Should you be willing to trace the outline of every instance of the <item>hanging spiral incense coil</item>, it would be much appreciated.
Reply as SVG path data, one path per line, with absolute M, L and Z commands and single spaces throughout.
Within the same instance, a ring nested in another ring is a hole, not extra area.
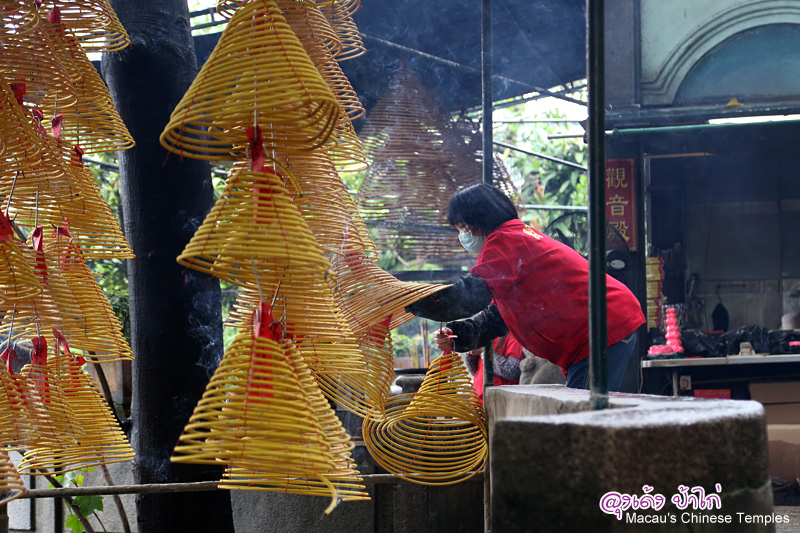
M 21 34 L 27 33 L 37 26 L 40 22 L 37 10 L 32 0 L 0 0 L 0 9 L 6 31 L 11 31 Z
M 438 284 L 421 284 L 402 282 L 383 270 L 372 262 L 363 253 L 352 253 L 341 257 L 333 256 L 332 265 L 337 281 L 335 297 L 346 319 L 357 337 L 364 335 L 370 327 L 381 321 L 387 316 L 392 316 L 391 329 L 396 328 L 414 317 L 403 310 L 406 306 L 445 287 Z
M 352 172 L 364 170 L 369 167 L 368 159 L 365 153 L 361 142 L 356 134 L 350 121 L 345 115 L 341 113 L 332 136 L 333 141 L 326 146 L 327 151 L 338 170 L 344 172 Z
M 335 488 L 322 474 L 336 469 L 336 463 L 325 433 L 305 396 L 303 387 L 288 360 L 288 354 L 274 339 L 254 334 L 250 328 L 242 332 L 233 340 L 192 415 L 175 449 L 171 461 L 204 464 L 226 464 L 230 467 L 258 471 L 261 477 L 260 490 L 267 490 L 265 478 L 269 476 L 271 488 L 281 491 L 298 491 L 296 479 L 317 479 L 329 489 L 325 495 L 335 498 Z
M 340 109 L 334 96 L 285 21 L 278 8 L 271 0 L 254 0 L 236 11 L 215 48 L 185 95 L 173 112 L 160 140 L 165 149 L 184 156 L 210 160 L 230 159 L 233 145 L 246 146 L 248 142 L 246 129 L 256 124 L 271 125 L 265 129 L 264 149 L 290 153 L 311 151 L 324 145 L 333 132 Z
M 53 237 L 47 239 L 44 246 L 45 254 L 52 280 L 50 284 L 51 293 L 62 317 L 62 322 L 59 329 L 68 340 L 72 348 L 92 353 L 88 358 L 98 362 L 113 362 L 133 359 L 130 347 L 122 334 L 122 326 L 94 276 L 87 266 L 83 254 L 72 240 L 67 228 L 59 228 Z
M 0 48 L 0 72 L 8 84 L 16 84 L 24 103 L 40 106 L 47 105 L 57 106 L 61 111 L 72 108 L 77 103 L 77 94 L 73 85 L 73 78 L 66 70 L 51 40 L 45 25 L 49 23 L 40 19 L 34 7 L 32 13 L 33 26 L 27 31 L 16 31 L 9 25 L 0 26 L 0 33 L 4 46 Z
M 364 419 L 363 437 L 371 456 L 385 469 L 406 480 L 425 485 L 445 485 L 457 483 L 468 479 L 481 469 L 487 457 L 487 440 L 488 432 L 485 417 L 466 370 L 458 354 L 444 354 L 432 363 L 418 393 L 393 396 L 387 401 L 383 420 Z
M 355 10 L 352 9 L 353 2 L 335 2 L 331 4 L 319 4 L 322 11 L 339 37 L 342 47 L 342 51 L 335 55 L 335 59 L 340 62 L 358 57 L 364 54 L 366 50 L 357 27 L 352 18 L 352 14 Z M 358 5 L 360 8 L 360 1 Z
M 480 145 L 473 137 L 471 131 L 463 131 L 452 124 L 441 101 L 424 85 L 411 67 L 404 64 L 396 74 L 368 117 L 361 134 L 371 165 L 360 186 L 356 202 L 365 220 L 377 224 L 375 242 L 379 249 L 389 251 L 409 260 L 422 260 L 435 258 L 436 262 L 464 262 L 466 256 L 447 220 L 445 207 L 454 193 L 467 186 L 480 182 L 480 161 L 474 148 Z
M 80 154 L 55 138 L 45 133 L 37 124 L 34 129 L 41 151 L 42 160 L 35 168 L 13 175 L 0 173 L 0 194 L 11 195 L 10 213 L 18 224 L 29 226 L 44 225 L 60 226 L 69 221 L 74 239 L 80 246 L 87 260 L 113 258 L 130 258 L 134 256 L 111 209 L 103 198 L 98 185 L 80 160 Z
M 342 46 L 335 31 L 317 6 L 300 3 L 294 0 L 277 0 L 277 4 L 290 27 L 297 37 L 310 58 L 337 99 L 346 117 L 351 120 L 361 117 L 366 112 L 357 97 L 354 89 L 334 58 L 334 54 L 340 53 Z
M 129 149 L 135 144 L 115 107 L 108 89 L 75 37 L 61 24 L 49 24 L 44 25 L 55 48 L 63 51 L 73 80 L 78 102 L 65 112 L 60 140 L 69 146 L 79 145 L 85 154 Z M 55 116 L 61 109 L 49 103 L 42 105 L 45 116 Z
M 25 258 L 42 289 L 41 293 L 28 299 L 8 303 L 0 306 L 4 315 L 0 323 L 0 337 L 6 338 L 10 342 L 26 339 L 37 336 L 41 331 L 49 331 L 54 327 L 59 327 L 62 322 L 62 318 L 51 293 L 51 284 L 55 282 L 48 274 L 43 248 L 36 250 L 24 246 L 20 248 Z M 55 283 L 60 283 L 56 278 Z
M 20 471 L 31 469 L 49 469 L 50 473 L 60 474 L 69 471 L 89 467 L 129 461 L 134 459 L 135 455 L 126 437 L 117 423 L 98 387 L 81 368 L 82 361 L 75 358 L 71 355 L 63 337 L 57 336 L 56 343 L 65 351 L 57 350 L 56 356 L 50 359 L 49 363 L 55 383 L 62 392 L 65 405 L 81 425 L 81 435 L 77 442 L 69 446 L 44 446 L 32 448 L 25 452 L 19 467 Z
M 23 447 L 30 441 L 30 437 L 34 430 L 33 424 L 28 414 L 29 409 L 28 404 L 32 396 L 27 378 L 21 374 L 14 374 L 8 371 L 5 364 L 0 364 L 0 443 L 7 448 Z
M 0 193 L 6 200 L 4 206 L 8 207 L 9 218 L 15 220 L 16 225 L 33 226 L 39 221 L 47 223 L 56 217 L 57 210 L 55 206 L 57 196 L 69 198 L 71 185 L 66 173 L 56 156 L 45 141 L 46 134 L 37 132 L 36 140 L 43 141 L 41 152 L 41 161 L 33 168 L 12 173 L 0 171 Z M 51 141 L 56 141 L 48 136 Z
M 10 223 L 0 210 L 0 308 L 5 307 L 11 302 L 29 299 L 42 294 L 42 287 L 35 275 L 31 266 L 26 259 L 20 246 L 26 246 L 11 233 L 3 235 L 3 227 L 8 228 L 11 232 Z
M 461 117 L 457 120 L 449 123 L 446 132 L 451 139 L 447 144 L 453 147 L 453 154 L 458 162 L 453 168 L 453 174 L 457 189 L 459 190 L 482 182 L 482 165 L 483 155 L 480 125 L 466 117 Z M 492 185 L 505 193 L 513 201 L 519 214 L 525 213 L 521 196 L 510 175 L 499 153 L 493 152 L 493 180 Z
M 4 442 L 0 441 L 0 505 L 4 505 L 13 500 L 23 495 L 26 491 L 21 479 L 16 469 L 5 451 L 1 448 Z
M 361 7 L 361 0 L 311 0 L 321 7 L 336 5 L 341 13 L 346 14 L 351 16 L 357 12 Z
M 83 425 L 70 408 L 60 382 L 55 376 L 46 359 L 42 360 L 34 354 L 32 362 L 24 366 L 20 373 L 26 377 L 30 386 L 28 400 L 28 415 L 32 428 L 26 444 L 30 451 L 31 447 L 42 447 L 64 449 L 77 445 L 85 436 Z M 41 357 L 46 358 L 46 345 L 43 337 L 34 337 L 33 341 L 38 341 L 40 346 L 44 346 L 44 353 Z M 19 466 L 20 471 L 30 468 L 37 468 L 36 464 L 28 461 Z
M 301 345 L 308 363 L 317 373 L 337 375 L 342 374 L 364 374 L 366 369 L 361 352 L 349 327 L 337 310 L 330 289 L 324 281 L 314 282 L 303 280 L 299 283 L 284 275 L 267 272 L 262 272 L 259 277 L 261 286 L 265 293 L 278 295 L 272 307 L 274 313 L 281 318 L 284 334 Z M 253 313 L 261 301 L 259 291 L 252 287 L 245 287 L 241 291 L 226 321 L 226 326 L 245 328 L 253 322 Z
M 329 264 L 305 222 L 292 204 L 291 199 L 278 176 L 267 172 L 256 172 L 240 168 L 231 174 L 220 197 L 177 260 L 180 264 L 212 275 L 239 286 L 257 286 L 256 271 L 284 271 L 294 279 L 312 281 L 323 279 L 329 268 Z
M 387 321 L 371 327 L 359 341 L 367 371 L 366 375 L 322 374 L 315 375 L 320 387 L 326 396 L 334 401 L 340 406 L 364 418 L 369 417 L 379 420 L 383 420 L 384 406 L 389 395 L 394 375 L 394 361 L 391 336 Z
M 347 210 L 353 225 L 351 231 L 348 235 L 347 240 L 344 244 L 343 250 L 353 253 L 363 253 L 368 260 L 375 262 L 379 260 L 378 252 L 364 221 L 359 212 L 352 197 L 343 185 L 340 191 L 340 196 L 347 206 Z
M 277 0 L 276 3 L 290 27 L 303 45 L 312 60 L 316 64 L 315 58 L 309 49 L 308 45 L 319 46 L 331 54 L 335 55 L 341 51 L 342 45 L 336 32 L 318 6 L 310 2 L 299 2 L 295 0 Z
M 227 19 L 230 19 L 238 8 L 250 1 L 251 0 L 217 0 L 216 9 L 218 14 Z
M 285 166 L 296 178 L 301 190 L 296 190 L 292 187 L 287 187 L 288 192 L 293 198 L 293 203 L 303 218 L 307 222 L 314 237 L 327 254 L 341 254 L 345 252 L 345 241 L 355 225 L 344 196 L 346 192 L 344 184 L 329 156 L 323 150 L 308 154 L 294 154 L 285 158 Z
M 320 475 L 335 487 L 337 498 L 346 501 L 370 500 L 350 453 L 353 444 L 338 418 L 318 387 L 299 349 L 290 341 L 284 341 L 281 345 L 294 372 L 297 377 L 312 414 L 325 434 L 334 462 L 334 468 Z M 234 466 L 226 470 L 219 488 L 254 490 L 266 490 L 323 496 L 330 495 L 330 488 L 324 481 L 317 478 L 308 479 L 279 477 L 273 472 Z
M 420 79 L 410 64 L 403 62 L 398 70 L 393 76 L 371 111 L 359 134 L 370 157 L 374 160 L 382 149 L 386 155 L 420 160 L 441 161 L 446 138 L 447 125 L 449 121 L 444 103 Z
M 217 13 L 226 18 L 230 19 L 236 10 L 252 0 L 217 0 L 216 5 Z M 320 0 L 315 2 L 314 0 L 295 0 L 299 3 L 311 6 L 319 6 L 333 4 L 336 0 Z
M 49 20 L 63 23 L 78 39 L 85 50 L 93 52 L 112 52 L 121 50 L 130 45 L 129 37 L 114 11 L 107 0 L 45 0 L 39 9 L 48 14 Z M 54 9 L 59 13 L 54 15 Z
M 86 260 L 93 260 L 115 258 L 134 258 L 135 256 L 123 233 L 118 221 L 108 204 L 103 198 L 101 191 L 88 169 L 81 164 L 73 164 L 76 188 L 80 190 L 80 197 L 73 196 L 69 200 L 64 199 L 58 203 L 60 219 L 54 225 L 68 224 L 74 241 L 79 247 Z
M 17 101 L 11 88 L 4 80 L 0 79 L 0 137 L 3 141 L 3 150 L 0 154 L 0 170 L 10 173 L 28 170 L 41 162 L 38 144 L 35 140 L 35 133 L 30 125 L 22 107 Z

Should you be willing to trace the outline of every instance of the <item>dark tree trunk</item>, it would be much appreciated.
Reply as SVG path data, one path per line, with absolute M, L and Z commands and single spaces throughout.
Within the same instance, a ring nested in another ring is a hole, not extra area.
M 138 483 L 182 482 L 219 479 L 222 471 L 202 466 L 171 464 L 168 458 L 222 354 L 221 298 L 218 280 L 178 266 L 176 259 L 214 202 L 208 163 L 168 155 L 157 140 L 171 113 L 197 73 L 186 0 L 110 0 L 131 39 L 133 47 L 103 57 L 102 70 L 122 118 L 138 145 L 119 154 L 125 233 L 137 257 L 128 263 L 132 348 L 136 359 L 133 365 L 132 442 L 138 461 L 136 472 Z M 138 531 L 145 532 L 209 531 L 218 532 L 233 531 L 229 491 L 176 493 L 137 496 Z

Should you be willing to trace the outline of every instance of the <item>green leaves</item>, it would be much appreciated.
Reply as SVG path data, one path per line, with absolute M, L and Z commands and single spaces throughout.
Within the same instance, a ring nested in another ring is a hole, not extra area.
M 86 519 L 95 512 L 104 510 L 102 496 L 98 495 L 88 495 L 86 496 L 76 496 L 73 500 L 73 505 L 77 506 L 82 516 Z M 84 473 L 96 470 L 92 467 L 88 467 L 83 469 L 71 471 L 54 477 L 62 487 L 81 486 L 84 482 L 85 477 Z M 67 506 L 69 513 L 65 521 L 65 527 L 71 529 L 72 533 L 84 533 L 84 528 L 77 515 L 73 512 L 72 507 Z M 48 485 L 52 488 L 52 484 Z
M 548 206 L 585 206 L 588 202 L 586 172 L 567 166 L 507 149 L 502 154 L 505 163 L 520 190 L 523 203 Z M 519 147 L 583 165 L 587 159 L 587 150 L 582 138 L 549 138 L 554 134 L 565 130 L 565 123 L 538 122 L 534 123 L 497 123 L 494 134 L 496 139 Z M 563 119 L 566 115 L 557 108 L 538 112 L 527 104 L 505 108 L 503 120 L 515 120 L 524 118 L 549 119 Z M 562 210 L 528 210 L 521 218 L 541 229 L 563 213 Z M 583 131 L 574 126 L 566 131 L 570 133 Z
M 74 499 L 74 503 L 78 506 L 83 516 L 86 517 L 90 516 L 94 511 L 103 511 L 104 509 L 102 496 L 97 495 L 93 496 L 79 496 Z

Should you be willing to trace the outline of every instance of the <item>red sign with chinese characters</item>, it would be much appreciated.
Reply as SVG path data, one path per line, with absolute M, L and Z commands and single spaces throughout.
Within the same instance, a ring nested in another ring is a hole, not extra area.
M 622 247 L 622 240 L 631 252 L 637 251 L 637 212 L 636 181 L 633 159 L 607 159 L 606 164 L 606 218 L 608 229 L 606 234 L 607 248 L 613 249 Z

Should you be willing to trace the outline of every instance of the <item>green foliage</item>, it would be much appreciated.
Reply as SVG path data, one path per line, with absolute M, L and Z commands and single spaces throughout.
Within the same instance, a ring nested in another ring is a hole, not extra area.
M 130 341 L 130 323 L 128 277 L 127 272 L 127 261 L 122 259 L 106 259 L 102 260 L 87 261 L 87 265 L 97 276 L 98 283 L 103 290 L 123 328 L 123 335 Z M 118 164 L 113 153 L 101 153 L 92 155 L 86 166 L 98 184 L 102 195 L 115 215 L 118 222 L 122 225 L 119 173 L 111 169 Z M 108 165 L 96 164 L 97 160 Z
M 340 175 L 345 184 L 346 189 L 349 191 L 357 191 L 361 184 L 366 173 L 366 170 L 362 171 L 354 172 L 344 172 L 340 173 Z
M 85 519 L 97 511 L 104 511 L 102 495 L 94 495 L 92 496 L 76 496 L 73 500 L 73 504 L 79 508 L 81 514 Z M 60 475 L 56 475 L 55 478 L 63 487 L 80 486 L 84 483 L 84 473 L 94 471 L 94 468 L 88 467 L 83 469 L 71 471 Z M 83 533 L 84 528 L 77 516 L 73 512 L 72 508 L 68 506 L 69 515 L 65 521 L 65 526 L 71 529 L 73 533 Z M 50 484 L 51 489 L 54 486 Z
M 586 206 L 588 202 L 586 172 L 565 165 L 506 149 L 502 154 L 505 164 L 518 186 L 524 203 L 549 206 Z M 564 138 L 550 138 L 550 136 L 565 130 L 564 123 L 543 123 L 497 124 L 494 134 L 496 139 L 519 147 L 586 166 L 587 151 L 582 137 Z M 528 103 L 503 109 L 501 115 L 503 120 L 534 119 L 564 119 L 567 115 L 557 108 L 538 111 Z M 558 210 L 528 210 L 521 218 L 539 228 L 544 228 L 552 220 L 564 213 Z M 582 133 L 582 129 L 573 124 L 569 132 Z

